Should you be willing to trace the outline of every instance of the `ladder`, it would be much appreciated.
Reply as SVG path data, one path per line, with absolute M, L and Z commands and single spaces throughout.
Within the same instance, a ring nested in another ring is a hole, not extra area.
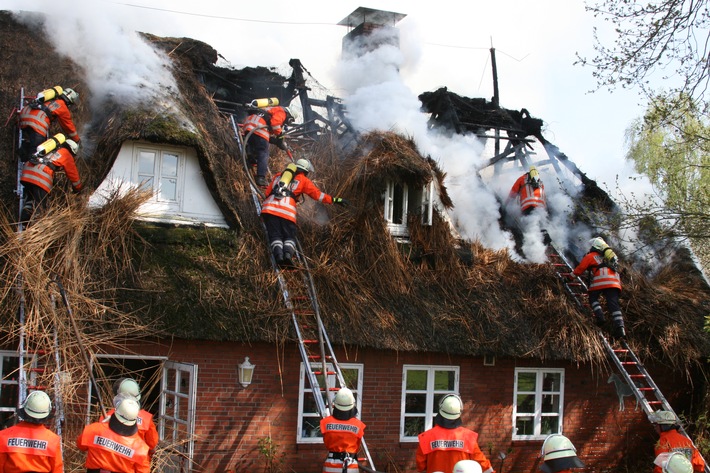
M 647 417 L 659 410 L 671 411 L 678 419 L 678 416 L 642 363 L 624 339 L 616 341 L 619 347 L 615 348 L 602 331 L 598 329 L 599 336 L 608 355 L 630 389 Z M 573 299 L 580 310 L 590 310 L 588 302 L 585 298 L 587 293 L 587 286 L 578 276 L 571 280 L 567 277 L 572 273 L 573 267 L 562 252 L 558 251 L 554 244 L 549 243 L 546 251 L 548 258 L 565 290 Z M 690 437 L 682 426 L 678 430 L 692 442 Z M 710 466 L 706 463 L 705 472 L 710 473 Z
M 334 394 L 341 388 L 347 385 L 321 317 L 316 290 L 307 260 L 304 256 L 300 242 L 296 239 L 297 251 L 294 257 L 295 267 L 287 269 L 279 268 L 271 252 L 268 253 L 279 284 L 285 306 L 290 312 L 293 325 L 298 341 L 298 347 L 318 412 L 323 419 L 331 414 Z M 261 191 L 250 177 L 250 185 L 257 214 L 261 213 Z M 363 470 L 376 471 L 364 437 L 361 442 L 361 449 L 369 466 L 359 465 Z M 230 119 L 240 153 L 245 154 L 244 142 L 233 115 L 229 114 Z M 328 378 L 334 376 L 337 380 L 337 385 L 329 387 Z M 246 159 L 243 159 L 247 173 Z M 319 379 L 323 381 L 323 386 L 319 383 Z M 262 224 L 265 235 L 266 227 Z

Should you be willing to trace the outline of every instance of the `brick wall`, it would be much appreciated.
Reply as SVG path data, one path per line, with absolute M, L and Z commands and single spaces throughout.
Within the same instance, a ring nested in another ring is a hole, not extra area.
M 651 460 L 655 434 L 640 408 L 636 411 L 634 398 L 625 398 L 625 411 L 619 412 L 619 403 L 613 385 L 607 383 L 611 368 L 559 362 L 542 363 L 528 360 L 496 359 L 495 366 L 484 366 L 482 358 L 454 357 L 438 354 L 418 354 L 356 349 L 338 353 L 338 361 L 364 364 L 362 408 L 362 419 L 367 425 L 365 438 L 378 471 L 415 471 L 414 456 L 417 443 L 399 443 L 399 422 L 403 364 L 455 365 L 460 367 L 460 393 L 465 403 L 464 425 L 478 432 L 480 447 L 493 463 L 495 470 L 507 473 L 537 472 L 539 467 L 538 456 L 542 441 L 511 441 L 514 370 L 517 366 L 565 368 L 564 432 L 577 447 L 579 456 L 588 466 L 585 471 L 606 472 L 619 463 Z M 197 410 L 195 460 L 208 472 L 264 471 L 265 457 L 259 452 L 258 441 L 270 436 L 275 442 L 283 470 L 301 473 L 320 472 L 325 451 L 322 445 L 297 445 L 296 439 L 299 372 L 300 357 L 294 344 L 281 347 L 264 344 L 207 343 L 177 341 L 171 346 L 141 347 L 144 355 L 167 355 L 171 360 L 198 364 Z M 654 379 L 676 410 L 682 409 L 689 400 L 684 379 L 661 367 L 647 366 Z M 238 384 L 237 366 L 246 356 L 256 365 L 253 383 L 245 389 Z M 501 451 L 508 456 L 502 463 L 499 457 Z

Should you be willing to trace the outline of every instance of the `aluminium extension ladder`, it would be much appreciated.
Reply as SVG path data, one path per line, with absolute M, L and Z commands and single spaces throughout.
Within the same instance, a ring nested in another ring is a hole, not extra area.
M 346 383 L 324 325 L 321 318 L 317 295 L 311 272 L 299 241 L 296 238 L 297 250 L 294 260 L 298 269 L 283 269 L 278 266 L 270 250 L 268 251 L 273 268 L 277 275 L 277 278 L 286 308 L 290 311 L 293 325 L 298 341 L 298 347 L 318 412 L 322 418 L 329 416 L 332 411 L 333 394 L 341 388 L 328 385 L 328 377 L 335 376 L 340 387 L 345 387 Z M 230 112 L 229 117 L 240 152 L 243 156 L 245 152 L 244 142 L 234 116 Z M 250 178 L 251 195 L 258 215 L 261 213 L 261 191 Z M 375 468 L 364 438 L 361 443 L 361 448 L 369 467 L 359 464 L 360 469 L 373 472 Z M 319 385 L 319 376 L 324 382 L 324 388 Z
M 656 411 L 663 410 L 672 412 L 678 417 L 670 404 L 666 399 L 642 363 L 624 339 L 616 341 L 621 348 L 614 348 L 602 331 L 598 328 L 598 334 L 607 353 L 635 397 L 647 417 Z M 558 251 L 554 244 L 550 243 L 547 248 L 547 256 L 566 292 L 572 297 L 579 309 L 586 311 L 591 310 L 587 297 L 587 286 L 579 276 L 571 280 L 567 276 L 573 273 L 573 267 L 562 252 Z M 679 431 L 693 442 L 681 425 Z M 706 462 L 705 472 L 710 473 L 710 466 Z

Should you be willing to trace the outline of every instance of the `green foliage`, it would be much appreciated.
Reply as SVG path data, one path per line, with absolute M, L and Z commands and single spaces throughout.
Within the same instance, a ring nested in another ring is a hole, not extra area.
M 672 99 L 665 96 L 655 97 L 645 116 L 634 123 L 627 131 L 629 146 L 627 159 L 632 160 L 637 171 L 646 175 L 658 192 L 661 202 L 657 204 L 646 202 L 631 208 L 639 220 L 652 215 L 660 222 L 663 232 L 687 239 L 706 271 L 710 266 L 710 122 L 693 100 L 682 94 Z
M 263 460 L 264 464 L 264 473 L 274 473 L 281 472 L 284 459 L 283 454 L 278 446 L 271 436 L 260 438 L 257 445 L 259 453 Z

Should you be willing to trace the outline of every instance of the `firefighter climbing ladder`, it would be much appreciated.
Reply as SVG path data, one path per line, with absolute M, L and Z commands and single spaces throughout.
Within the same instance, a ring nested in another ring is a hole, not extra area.
M 642 408 L 647 417 L 656 411 L 663 410 L 673 412 L 678 417 L 670 404 L 666 399 L 646 369 L 625 340 L 617 340 L 618 348 L 614 348 L 600 328 L 598 332 L 605 350 L 614 364 L 633 393 L 638 403 Z M 572 273 L 573 268 L 563 253 L 557 250 L 553 244 L 549 244 L 547 250 L 548 257 L 566 291 L 573 299 L 578 307 L 585 312 L 589 310 L 586 285 L 578 276 L 571 280 L 567 277 Z M 681 426 L 679 431 L 690 439 L 690 437 Z M 710 473 L 710 466 L 706 464 L 705 472 Z
M 346 383 L 321 318 L 315 286 L 299 241 L 297 240 L 297 253 L 295 257 L 298 269 L 280 269 L 269 250 L 272 266 L 277 275 L 285 306 L 290 311 L 293 324 L 298 341 L 298 347 L 315 402 L 321 418 L 327 417 L 332 409 L 332 395 L 340 389 L 334 386 L 330 387 L 328 381 L 329 377 L 336 377 L 340 386 L 345 387 Z M 244 143 L 234 116 L 230 113 L 229 117 L 241 153 L 244 155 Z M 369 467 L 359 464 L 360 468 L 371 471 L 375 468 L 364 438 L 363 437 L 361 447 Z M 261 212 L 260 190 L 250 178 L 253 200 L 258 214 Z M 323 387 L 319 383 L 319 377 L 323 382 Z

